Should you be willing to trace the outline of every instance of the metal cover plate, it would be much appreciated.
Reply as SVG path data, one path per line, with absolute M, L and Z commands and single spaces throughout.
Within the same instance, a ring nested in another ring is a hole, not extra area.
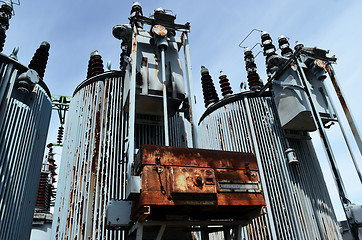
M 215 194 L 216 198 L 215 174 L 213 168 L 205 168 L 183 167 L 170 167 L 170 174 L 171 182 L 170 180 L 171 189 L 171 193 L 175 198 L 179 194 Z
M 108 202 L 107 207 L 106 213 L 107 225 L 107 229 L 118 229 L 122 228 L 127 227 L 129 226 L 131 211 L 131 201 L 113 200 L 112 200 Z

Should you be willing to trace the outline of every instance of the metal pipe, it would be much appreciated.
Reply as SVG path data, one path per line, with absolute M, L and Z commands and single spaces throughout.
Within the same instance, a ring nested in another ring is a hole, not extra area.
M 164 232 L 166 228 L 166 225 L 164 224 L 162 225 L 161 225 L 160 229 L 157 235 L 156 240 L 161 240 Z
M 137 61 L 137 28 L 135 25 L 133 31 L 132 47 L 131 60 L 132 68 L 132 72 L 129 90 L 129 103 L 128 128 L 128 154 L 127 173 L 127 177 L 128 181 L 130 180 L 131 176 L 131 167 L 134 161 L 135 147 L 135 117 L 136 119 L 135 113 L 136 101 L 135 103 L 136 97 L 136 83 Z M 130 184 L 129 182 L 126 184 Z
M 164 128 L 165 142 L 165 146 L 169 146 L 169 126 L 168 122 L 167 95 L 167 88 L 166 77 L 165 58 L 165 47 L 163 46 L 161 46 L 161 76 L 163 84 L 163 105 L 164 123 Z
M 136 240 L 142 240 L 143 238 L 143 224 L 139 222 L 137 224 L 136 236 Z
M 331 64 L 329 62 L 325 68 L 327 71 L 329 75 L 340 102 L 349 124 L 352 132 L 361 154 L 362 156 L 362 143 L 360 135 L 358 130 L 351 112 L 350 111 L 346 101 L 341 90 L 338 82 L 335 76 L 335 73 L 333 68 Z
M 196 148 L 198 147 L 199 143 L 198 144 L 197 122 L 195 110 L 196 110 L 196 100 L 194 96 L 193 87 L 193 83 L 192 72 L 191 63 L 190 50 L 187 32 L 183 32 L 182 36 L 182 40 L 184 47 L 185 66 L 186 68 L 186 76 L 188 91 L 188 98 L 190 106 L 190 117 L 192 137 L 193 143 L 193 147 Z
M 347 136 L 341 123 L 340 120 L 339 116 L 333 103 L 331 100 L 331 98 L 329 92 L 327 88 L 325 88 L 325 92 L 324 94 L 330 99 L 329 104 L 333 111 L 339 124 L 338 124 L 339 126 L 345 141 L 348 149 L 350 153 L 353 163 L 357 172 L 359 178 L 362 184 L 362 175 L 356 160 L 352 151 L 352 149 L 349 143 Z

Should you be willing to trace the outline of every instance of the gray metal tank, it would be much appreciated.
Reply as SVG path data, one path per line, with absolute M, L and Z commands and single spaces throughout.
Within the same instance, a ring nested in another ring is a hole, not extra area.
M 264 215 L 254 220 L 247 226 L 241 229 L 242 239 L 342 239 L 339 228 L 316 154 L 309 136 L 306 132 L 298 131 L 290 132 L 286 135 L 280 124 L 275 104 L 270 92 L 265 93 L 263 97 L 258 97 L 257 93 L 245 92 L 227 97 L 210 106 L 202 116 L 199 125 L 199 147 L 213 149 L 231 151 L 242 151 L 256 153 L 264 195 L 267 205 Z M 295 149 L 296 159 L 288 159 L 286 154 L 291 151 Z
M 109 71 L 87 79 L 77 87 L 71 101 L 65 131 L 65 138 L 62 155 L 62 164 L 60 169 L 56 200 L 55 204 L 52 239 L 73 239 L 76 235 L 78 239 L 121 239 L 122 231 L 114 230 L 106 230 L 106 211 L 108 202 L 112 199 L 117 200 L 125 198 L 126 163 L 121 160 L 124 158 L 127 142 L 122 134 L 126 130 L 125 127 L 128 120 L 128 110 L 122 108 L 124 82 L 121 77 L 121 71 Z M 135 142 L 136 149 L 142 144 L 149 144 L 164 145 L 163 117 L 156 115 L 147 115 L 140 113 L 136 115 Z M 175 146 L 186 146 L 186 136 L 181 117 L 177 113 L 169 119 L 170 143 Z
M 52 108 L 50 92 L 45 84 L 35 71 L 28 68 L 18 62 L 12 57 L 8 57 L 1 53 L 0 54 L 0 169 L 0 239 L 29 239 L 37 193 L 40 174 Z

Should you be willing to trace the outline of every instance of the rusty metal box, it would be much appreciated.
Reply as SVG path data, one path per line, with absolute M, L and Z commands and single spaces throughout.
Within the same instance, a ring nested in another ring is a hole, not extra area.
M 186 219 L 236 219 L 241 220 L 250 219 L 259 215 L 262 208 L 265 204 L 258 175 L 258 170 L 255 155 L 251 153 L 232 152 L 212 150 L 148 145 L 142 145 L 138 153 L 134 165 L 133 174 L 141 177 L 141 191 L 138 197 L 133 200 L 132 212 L 131 216 L 132 220 L 139 220 L 140 216 L 152 219 L 164 220 L 173 216 L 182 216 Z

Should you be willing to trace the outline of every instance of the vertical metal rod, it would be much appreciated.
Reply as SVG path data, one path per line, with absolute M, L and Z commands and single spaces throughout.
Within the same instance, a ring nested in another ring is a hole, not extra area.
M 268 186 L 265 179 L 266 179 L 264 174 L 263 163 L 262 165 L 261 155 L 258 144 L 255 132 L 254 123 L 252 118 L 251 115 L 250 107 L 247 99 L 245 95 L 243 99 L 245 105 L 249 128 L 250 128 L 251 137 L 259 169 L 260 179 L 263 189 L 265 201 L 268 207 L 271 207 L 270 202 L 269 195 L 267 187 Z M 271 213 L 267 214 L 267 215 L 271 229 L 271 236 L 274 240 L 278 239 L 277 236 L 275 229 L 276 229 L 276 225 L 275 225 L 273 217 Z
M 190 49 L 189 44 L 187 33 L 188 32 L 183 32 L 182 36 L 182 40 L 184 45 L 184 55 L 185 59 L 186 73 L 188 92 L 188 98 L 190 106 L 191 129 L 192 133 L 193 147 L 196 148 L 198 147 L 197 118 L 196 120 L 196 103 L 194 95 L 193 86 L 192 70 L 191 65 Z
M 356 160 L 352 151 L 352 149 L 350 145 L 346 134 L 340 120 L 339 116 L 333 103 L 331 100 L 331 97 L 327 88 L 325 86 L 325 93 L 323 94 L 326 94 L 330 101 L 329 102 L 331 107 L 333 111 L 336 116 L 338 123 L 339 126 L 346 143 L 347 147 L 349 151 L 353 162 L 359 178 L 362 184 L 362 175 Z
M 235 227 L 235 234 L 236 232 L 235 240 L 242 240 L 241 232 L 242 226 L 243 225 L 239 225 Z
M 301 66 L 300 60 L 296 58 L 298 76 L 299 76 L 308 98 L 308 104 L 311 110 L 312 110 L 312 114 L 314 121 L 317 126 L 320 136 L 324 146 L 325 151 L 327 155 L 332 172 L 338 191 L 341 203 L 345 212 L 346 218 L 350 229 L 352 234 L 353 239 L 358 239 L 354 234 L 354 227 L 352 227 L 352 223 L 350 222 L 347 206 L 350 202 L 347 197 L 344 185 L 334 156 L 324 128 L 323 123 L 315 106 L 314 102 L 312 98 L 311 90 L 307 87 L 306 77 Z
M 137 29 L 135 25 L 133 31 L 132 48 L 131 59 L 132 69 L 132 73 L 129 86 L 129 93 L 130 91 L 129 99 L 129 103 L 128 128 L 128 153 L 127 174 L 127 178 L 129 182 L 131 178 L 131 167 L 134 161 L 135 147 L 135 115 L 136 101 L 135 103 L 136 97 L 136 82 L 137 60 Z
M 161 240 L 164 232 L 166 228 L 166 225 L 161 225 L 160 229 L 155 240 Z
M 136 240 L 142 240 L 143 238 L 143 224 L 139 222 L 137 224 L 138 226 L 137 227 L 136 236 Z
M 228 228 L 223 231 L 224 235 L 224 240 L 232 240 L 230 233 L 230 229 Z
M 168 122 L 167 95 L 166 73 L 165 62 L 165 47 L 161 47 L 161 74 L 163 85 L 163 105 L 164 123 L 164 128 L 165 142 L 165 146 L 169 146 L 169 133 Z
M 201 231 L 201 240 L 209 240 L 209 233 L 205 230 L 203 231 Z
M 362 143 L 360 135 L 358 130 L 351 112 L 350 111 L 346 101 L 341 90 L 338 82 L 335 76 L 335 73 L 333 68 L 330 63 L 328 63 L 325 69 L 326 69 L 329 75 L 340 102 L 349 124 L 352 132 L 361 154 L 362 156 Z
M 3 86 L 1 86 L 0 91 L 0 104 L 2 104 L 2 101 L 5 93 L 6 87 L 6 86 L 8 83 L 8 79 L 10 79 L 10 75 L 13 71 L 12 72 L 13 66 L 12 62 L 11 64 L 10 62 L 7 67 L 5 75 L 3 79 L 2 78 L 3 83 L 2 81 Z

